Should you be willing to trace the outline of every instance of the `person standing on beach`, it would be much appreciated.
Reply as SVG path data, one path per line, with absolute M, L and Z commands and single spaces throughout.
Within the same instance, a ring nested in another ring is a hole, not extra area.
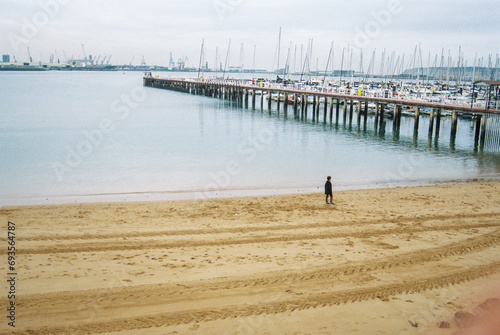
M 334 205 L 333 201 L 332 203 L 333 194 L 332 189 L 331 176 L 328 176 L 325 185 L 326 204 L 328 205 L 329 204 Z M 330 198 L 330 202 L 328 201 Z

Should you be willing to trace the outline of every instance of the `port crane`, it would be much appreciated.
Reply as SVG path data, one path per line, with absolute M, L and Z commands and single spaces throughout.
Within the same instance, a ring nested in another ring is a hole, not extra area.
M 178 68 L 180 69 L 184 69 L 187 65 L 187 63 L 189 60 L 187 56 L 182 56 L 184 57 L 183 59 L 179 58 L 178 61 Z
M 27 47 L 27 50 L 29 58 L 29 62 L 32 63 L 33 62 L 30 52 L 29 47 Z
M 170 52 L 169 68 L 172 69 L 175 67 L 175 61 L 174 63 L 172 52 Z
M 83 61 L 84 66 L 87 66 L 88 65 L 87 60 L 87 58 L 84 47 L 84 44 L 82 44 L 82 48 L 84 63 Z

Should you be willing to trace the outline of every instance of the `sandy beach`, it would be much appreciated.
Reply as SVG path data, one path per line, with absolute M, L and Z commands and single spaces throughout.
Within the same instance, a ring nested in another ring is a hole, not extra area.
M 500 298 L 500 182 L 477 182 L 433 186 L 334 192 L 335 206 L 325 206 L 323 193 L 295 195 L 159 202 L 109 203 L 6 207 L 0 208 L 4 256 L 0 268 L 4 279 L 9 271 L 7 261 L 7 229 L 9 221 L 15 223 L 16 262 L 15 299 L 7 298 L 8 282 L 2 281 L 1 305 L 4 314 L 0 328 L 0 334 L 141 334 L 500 334 L 500 313 L 495 315 L 495 308 L 477 308 L 488 299 Z M 8 325 L 8 305 L 15 300 L 15 328 Z M 454 316 L 460 311 L 474 314 L 473 321 L 462 322 Z

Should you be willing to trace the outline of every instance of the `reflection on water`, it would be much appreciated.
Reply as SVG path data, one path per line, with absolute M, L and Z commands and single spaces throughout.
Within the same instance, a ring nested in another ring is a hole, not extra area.
M 344 137 L 343 145 L 351 147 L 350 141 L 359 144 L 361 140 L 375 150 L 365 152 L 366 158 L 371 157 L 373 162 L 377 161 L 372 155 L 385 157 L 396 153 L 401 156 L 409 156 L 407 160 L 399 159 L 399 166 L 405 166 L 410 173 L 380 171 L 379 177 L 385 175 L 385 181 L 433 180 L 440 178 L 444 180 L 495 176 L 500 172 L 500 146 L 498 134 L 498 116 L 488 115 L 488 125 L 485 143 L 479 144 L 476 128 L 477 126 L 475 118 L 459 118 L 456 136 L 451 133 L 451 115 L 445 114 L 432 122 L 429 115 L 421 114 L 417 125 L 415 116 L 411 111 L 402 116 L 400 124 L 394 123 L 392 117 L 385 115 L 382 119 L 373 111 L 366 115 L 359 113 L 357 106 L 350 110 L 350 106 L 340 106 L 338 112 L 333 108 L 331 114 L 329 105 L 325 114 L 323 103 L 318 109 L 320 113 L 313 113 L 313 107 L 309 106 L 306 113 L 302 112 L 299 105 L 297 112 L 291 107 L 273 102 L 271 109 L 267 108 L 267 102 L 261 105 L 258 99 L 255 105 L 225 101 L 218 103 L 228 105 L 235 109 L 241 109 L 279 119 L 288 122 L 302 124 L 301 131 L 305 133 L 322 131 L 327 136 L 335 135 Z M 377 166 L 370 166 L 374 183 L 384 181 L 384 178 L 377 178 Z M 462 170 L 460 175 L 455 175 L 457 168 Z M 354 156 L 356 152 L 350 152 L 349 156 Z
M 308 108 L 307 118 L 293 112 L 293 107 L 272 103 L 270 111 L 258 95 L 254 107 L 250 101 L 240 106 L 235 102 L 171 91 L 142 87 L 142 73 L 6 73 L 0 73 L 0 159 L 1 177 L 0 204 L 81 201 L 85 195 L 119 194 L 115 200 L 133 199 L 138 200 L 158 199 L 167 194 L 185 194 L 200 190 L 202 196 L 224 194 L 229 190 L 262 190 L 272 193 L 280 190 L 297 191 L 321 188 L 327 175 L 332 175 L 335 189 L 380 185 L 499 176 L 500 156 L 498 152 L 498 133 L 492 130 L 487 133 L 484 148 L 475 143 L 475 120 L 459 119 L 456 138 L 451 138 L 451 117 L 442 115 L 438 128 L 435 122 L 431 130 L 429 115 L 420 115 L 418 130 L 413 116 L 402 116 L 400 125 L 395 127 L 390 116 L 381 121 L 373 114 L 358 116 L 356 105 L 352 114 L 341 105 L 337 117 L 335 107 L 330 121 L 329 108 L 326 121 L 322 104 L 317 118 L 312 116 L 312 103 Z M 77 161 L 71 155 L 79 152 L 81 160 Z M 57 175 L 57 163 L 64 167 Z M 488 118 L 488 124 L 493 125 L 496 119 Z M 92 201 L 103 199 L 98 197 L 86 197 Z

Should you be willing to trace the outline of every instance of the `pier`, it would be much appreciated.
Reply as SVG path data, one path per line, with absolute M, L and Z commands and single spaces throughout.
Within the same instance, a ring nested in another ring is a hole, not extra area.
M 274 99 L 278 113 L 282 108 L 285 115 L 291 110 L 296 118 L 318 122 L 322 119 L 323 123 L 332 122 L 334 114 L 337 122 L 342 117 L 344 124 L 352 125 L 353 116 L 357 114 L 357 123 L 366 125 L 368 114 L 375 114 L 375 125 L 382 125 L 386 119 L 392 118 L 394 134 L 399 134 L 402 114 L 411 115 L 415 118 L 414 129 L 414 136 L 418 137 L 420 117 L 424 112 L 429 115 L 429 141 L 434 136 L 439 139 L 441 120 L 445 113 L 451 115 L 451 124 L 450 145 L 453 149 L 457 133 L 457 125 L 459 117 L 475 118 L 475 126 L 474 149 L 483 150 L 488 133 L 491 141 L 495 147 L 500 148 L 500 110 L 422 101 L 334 93 L 284 87 L 278 87 L 266 86 L 260 83 L 255 83 L 231 80 L 211 80 L 159 78 L 146 74 L 143 79 L 143 86 L 171 90 L 233 101 L 241 105 L 256 107 L 256 96 L 261 94 L 260 108 L 264 109 L 264 96 L 267 95 L 266 107 L 270 112 Z M 492 120 L 491 127 L 488 127 L 488 120 Z

